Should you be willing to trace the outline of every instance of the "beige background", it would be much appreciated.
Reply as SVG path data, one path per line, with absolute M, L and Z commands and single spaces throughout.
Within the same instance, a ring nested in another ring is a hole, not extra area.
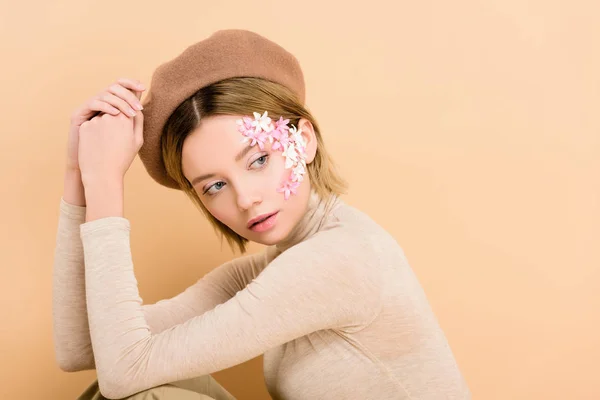
M 306 74 L 308 105 L 322 126 L 326 141 L 352 187 L 345 201 L 367 212 L 397 238 L 424 287 L 476 399 L 600 399 L 598 380 L 600 352 L 600 148 L 598 108 L 600 103 L 598 2 L 541 0 L 369 1 L 356 5 L 340 1 L 176 1 L 172 2 L 110 1 L 15 2 L 4 0 L 0 4 L 1 90 L 0 170 L 2 219 L 0 263 L 2 270 L 0 344 L 0 399 L 75 398 L 95 377 L 94 371 L 64 373 L 55 365 L 51 335 L 51 271 L 59 202 L 62 191 L 68 117 L 77 105 L 119 77 L 135 77 L 148 85 L 154 68 L 220 28 L 251 28 L 281 44 L 297 56 Z M 222 252 L 211 228 L 181 193 L 161 187 L 150 179 L 137 158 L 126 177 L 125 215 L 132 223 L 132 246 L 141 295 L 147 303 L 174 295 L 232 256 L 225 245 Z M 267 399 L 259 358 L 213 375 L 240 399 Z

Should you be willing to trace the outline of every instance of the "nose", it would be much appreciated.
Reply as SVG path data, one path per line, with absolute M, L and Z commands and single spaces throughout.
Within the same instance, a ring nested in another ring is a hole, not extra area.
M 262 201 L 260 196 L 257 192 L 257 190 L 250 187 L 246 187 L 246 188 L 238 186 L 237 191 L 237 202 L 238 208 L 242 211 L 246 211 L 253 207 L 254 205 L 258 204 Z

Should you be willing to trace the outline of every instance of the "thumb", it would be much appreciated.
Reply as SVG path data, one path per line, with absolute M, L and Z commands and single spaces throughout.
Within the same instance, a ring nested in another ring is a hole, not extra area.
M 133 118 L 135 119 L 133 120 L 134 128 L 133 126 L 135 140 L 140 144 L 140 147 L 143 143 L 143 121 L 144 119 L 142 111 L 137 111 L 136 115 Z
M 142 111 L 137 111 L 133 121 L 134 127 L 134 135 L 135 139 L 138 143 L 143 144 L 143 115 Z M 142 91 L 136 91 L 135 93 L 138 100 L 141 98 Z

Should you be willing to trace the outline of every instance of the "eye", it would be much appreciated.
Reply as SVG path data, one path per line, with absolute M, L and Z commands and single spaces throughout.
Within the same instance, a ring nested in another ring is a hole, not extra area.
M 204 190 L 203 194 L 213 195 L 217 194 L 220 190 L 225 184 L 224 182 L 220 181 L 210 186 L 205 190 Z M 253 167 L 251 166 L 257 165 L 258 167 L 252 169 L 261 169 L 267 164 L 269 156 L 268 154 L 265 154 L 253 161 L 250 166 Z
M 221 181 L 218 182 L 212 185 L 205 190 L 203 194 L 207 194 L 212 195 L 216 194 L 219 190 L 210 192 L 214 188 L 221 189 L 225 183 Z
M 255 164 L 259 165 L 261 167 L 267 164 L 268 155 L 266 154 L 265 154 L 255 160 L 251 165 L 252 166 Z

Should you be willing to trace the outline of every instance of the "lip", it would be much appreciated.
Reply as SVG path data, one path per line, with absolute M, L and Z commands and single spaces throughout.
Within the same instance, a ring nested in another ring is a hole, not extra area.
M 247 224 L 247 227 L 249 230 L 254 223 L 263 219 L 265 219 L 277 213 L 277 211 L 275 212 L 273 212 L 260 215 L 249 220 Z
M 266 219 L 251 226 L 250 230 L 257 233 L 263 233 L 268 231 L 274 228 L 277 223 L 278 212 L 277 212 L 266 218 Z

